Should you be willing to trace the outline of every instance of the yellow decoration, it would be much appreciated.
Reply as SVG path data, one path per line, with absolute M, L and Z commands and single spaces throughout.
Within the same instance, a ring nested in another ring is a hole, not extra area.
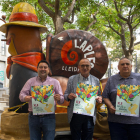
M 48 104 L 47 107 L 46 105 L 44 109 L 48 112 L 52 112 L 51 109 L 53 106 L 52 104 Z
M 11 40 L 8 50 L 9 53 L 13 56 L 17 55 L 17 52 L 14 45 L 13 39 L 11 37 Z
M 36 15 L 36 13 L 33 7 L 29 4 L 25 2 L 21 2 L 17 4 L 16 4 L 11 14 L 11 15 L 15 13 L 24 12 L 31 13 Z
M 88 114 L 91 114 L 91 109 L 95 106 L 91 103 L 85 107 L 85 111 L 86 110 Z

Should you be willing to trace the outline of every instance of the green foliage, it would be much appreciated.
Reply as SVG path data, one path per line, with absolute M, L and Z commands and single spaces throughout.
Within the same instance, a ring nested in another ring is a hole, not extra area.
M 108 55 L 111 61 L 115 61 L 122 57 L 123 55 L 124 57 L 124 54 L 121 47 L 121 43 L 119 46 L 119 42 L 115 42 L 117 41 L 112 37 L 107 41 L 105 42 L 106 46 L 106 47 L 108 50 L 109 54 Z
M 135 50 L 140 50 L 140 44 L 139 44 L 135 46 L 134 47 Z
M 135 32 L 138 27 L 139 27 L 140 19 L 140 1 L 138 0 L 129 0 L 125 1 L 119 0 L 113 0 L 115 1 L 109 0 L 105 1 L 97 0 L 76 0 L 76 3 L 74 8 L 75 10 L 75 20 L 72 24 L 65 22 L 63 26 L 65 30 L 70 29 L 77 29 L 84 30 L 94 21 L 96 22 L 87 29 L 100 40 L 106 44 L 106 47 L 111 47 L 113 51 L 110 51 L 109 57 L 111 57 L 113 61 L 114 60 L 123 56 L 125 54 L 122 50 L 122 45 L 121 36 L 118 34 L 122 34 L 122 28 L 119 23 L 123 24 L 124 28 L 125 41 L 126 45 L 126 47 L 127 51 L 130 45 L 130 28 L 127 23 L 127 21 L 123 20 L 119 15 L 126 19 L 133 17 L 132 21 L 131 22 L 131 26 L 136 29 L 132 31 L 134 36 L 135 36 Z M 14 6 L 18 3 L 23 1 L 26 2 L 30 3 L 35 8 L 38 18 L 40 24 L 45 25 L 48 27 L 48 33 L 55 33 L 55 30 L 54 23 L 51 17 L 48 16 L 40 6 L 38 3 L 38 0 L 18 0 L 14 1 L 10 0 L 1 0 L 2 10 L 2 11 L 6 13 L 6 20 L 8 21 L 9 17 Z M 68 12 L 68 8 L 71 4 L 73 0 L 60 0 L 60 5 L 59 10 L 62 12 L 61 17 L 66 16 L 64 15 Z M 52 10 L 54 13 L 55 11 L 54 7 L 55 3 L 55 0 L 44 0 L 46 4 L 46 6 Z M 46 34 L 44 34 L 41 38 L 45 38 Z M 139 49 L 139 45 L 138 47 L 134 47 L 135 49 Z M 117 9 L 116 9 L 114 1 L 115 3 L 116 2 Z M 72 18 L 71 16 L 70 19 Z
M 112 49 L 109 56 L 112 57 L 112 60 L 115 60 L 115 58 L 121 57 L 125 54 L 124 53 L 122 50 L 122 43 L 121 36 L 124 35 L 125 35 L 125 40 L 123 39 L 126 45 L 126 50 L 128 50 L 130 46 L 130 42 L 131 40 L 130 35 L 131 37 L 131 32 L 133 29 L 133 35 L 134 37 L 136 33 L 135 32 L 138 27 L 139 29 L 140 23 L 140 13 L 138 9 L 140 8 L 140 1 L 138 0 L 130 1 L 132 0 L 125 1 L 117 0 L 113 0 L 115 1 L 109 0 L 105 1 L 94 0 L 92 3 L 92 6 L 89 5 L 89 7 L 81 7 L 81 11 L 77 16 L 77 25 L 79 29 L 84 30 L 88 24 L 89 25 L 95 19 L 91 17 L 91 15 L 95 15 L 96 19 L 96 23 L 93 24 L 88 30 L 91 32 L 102 41 L 106 42 L 104 43 L 110 42 L 111 38 L 113 38 L 115 43 L 115 48 Z M 129 18 L 133 18 L 132 19 L 129 24 L 129 25 L 128 27 L 128 22 Z M 123 28 L 124 32 L 123 34 L 121 25 L 123 25 Z M 132 30 L 130 30 L 130 26 L 129 28 L 130 25 L 132 28 Z M 116 8 L 115 5 L 114 1 L 115 2 L 116 1 Z M 120 15 L 123 17 L 122 19 L 120 16 Z M 130 47 L 133 48 L 133 46 Z

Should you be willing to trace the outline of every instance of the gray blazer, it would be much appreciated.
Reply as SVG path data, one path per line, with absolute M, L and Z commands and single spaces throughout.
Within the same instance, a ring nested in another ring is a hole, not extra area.
M 75 99 L 70 100 L 69 98 L 68 100 L 68 96 L 71 92 L 72 93 L 76 94 L 76 91 L 78 80 L 80 76 L 79 74 L 75 75 L 74 75 L 70 77 L 69 78 L 67 85 L 67 88 L 64 95 L 64 99 L 67 101 L 70 101 L 70 103 L 67 110 L 68 118 L 68 119 L 69 124 L 71 120 L 73 115 L 73 110 Z M 90 75 L 91 79 L 92 85 L 100 86 L 99 79 L 98 79 L 92 75 Z M 94 112 L 93 121 L 95 124 L 95 114 Z M 99 89 L 98 96 L 100 95 L 100 91 Z

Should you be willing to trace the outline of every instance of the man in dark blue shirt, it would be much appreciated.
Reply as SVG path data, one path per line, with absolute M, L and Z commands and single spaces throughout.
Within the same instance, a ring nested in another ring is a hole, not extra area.
M 129 116 L 125 114 L 115 114 L 116 110 L 116 101 L 118 85 L 133 86 L 140 85 L 140 74 L 131 72 L 132 68 L 132 65 L 130 60 L 126 58 L 121 58 L 118 65 L 119 73 L 110 77 L 108 80 L 105 88 L 102 95 L 103 95 L 104 101 L 108 108 L 108 120 L 110 131 L 111 136 L 111 140 L 139 140 L 140 138 L 140 119 L 139 114 L 140 116 L 140 111 L 138 108 L 139 113 L 138 116 Z M 139 98 L 139 96 L 135 97 L 138 98 Z M 139 108 L 139 105 L 138 106 Z

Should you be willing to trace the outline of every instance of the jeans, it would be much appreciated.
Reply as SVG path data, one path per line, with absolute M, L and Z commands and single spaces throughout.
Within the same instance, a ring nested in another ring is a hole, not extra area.
M 110 133 L 111 137 L 111 140 L 140 140 L 140 124 L 125 124 L 112 122 L 108 122 L 109 124 Z
M 43 131 L 43 140 L 54 140 L 55 134 L 55 114 L 49 114 L 42 116 L 34 115 L 33 116 L 30 112 L 28 117 L 29 121 L 29 128 L 30 136 L 30 140 L 41 140 L 41 137 Z
M 72 119 L 70 123 L 71 134 L 72 136 L 72 140 L 92 140 L 93 136 L 94 125 L 93 121 L 93 117 L 79 114 L 75 114 L 74 112 Z

